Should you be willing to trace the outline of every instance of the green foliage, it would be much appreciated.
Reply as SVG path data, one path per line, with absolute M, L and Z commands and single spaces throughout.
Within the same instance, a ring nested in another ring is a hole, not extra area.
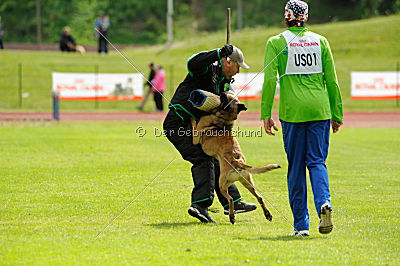
M 93 0 L 89 1 L 73 0 L 40 0 L 41 4 L 43 42 L 48 43 L 57 42 L 64 26 L 69 25 L 72 29 L 72 33 L 81 44 L 94 43 L 94 22 L 99 12 L 103 11 L 110 16 L 111 26 L 109 36 L 115 43 L 138 44 L 150 43 L 155 44 L 165 42 L 167 0 L 121 0 L 117 1 L 105 0 Z M 236 1 L 228 0 L 174 0 L 174 6 L 175 34 L 178 39 L 183 39 L 189 34 L 196 34 L 200 32 L 221 30 L 225 28 L 226 22 L 226 8 L 231 6 L 233 29 L 237 24 L 236 11 L 237 13 Z M 386 15 L 398 12 L 400 5 L 400 0 L 308 0 L 310 7 L 310 22 L 314 24 L 331 21 L 360 19 L 382 14 Z M 8 42 L 34 42 L 36 38 L 36 0 L 3 0 L 0 4 L 0 13 L 4 27 L 5 34 L 4 39 Z M 262 25 L 267 26 L 282 24 L 283 19 L 283 11 L 286 0 L 243 0 L 243 23 L 246 28 Z
M 266 221 L 260 208 L 250 213 L 238 214 L 235 226 L 230 224 L 217 199 L 211 208 L 219 213 L 211 213 L 217 224 L 202 224 L 187 214 L 192 186 L 190 167 L 164 137 L 153 137 L 154 128 L 161 129 L 161 124 L 133 122 L 62 122 L 58 123 L 25 121 L 27 122 L 2 122 L 0 129 L 1 140 L 0 159 L 0 214 L 0 262 L 6 265 L 24 264 L 37 265 L 115 265 L 124 264 L 147 265 L 264 265 L 276 264 L 289 265 L 399 265 L 398 249 L 400 236 L 397 204 L 400 192 L 399 171 L 399 129 L 371 128 L 367 129 L 344 128 L 332 137 L 328 163 L 335 227 L 331 235 L 320 235 L 317 230 L 318 220 L 309 186 L 309 204 L 311 236 L 305 239 L 290 237 L 292 217 L 288 200 L 286 178 L 287 165 L 280 131 L 276 137 L 238 138 L 249 165 L 259 166 L 269 163 L 280 163 L 283 168 L 254 177 L 257 189 L 265 199 L 274 218 L 272 222 Z M 176 159 L 145 191 L 97 238 L 100 231 L 129 204 L 172 159 Z M 238 183 L 238 187 L 247 202 L 257 202 L 251 194 Z M 141 139 L 135 135 L 134 130 L 140 124 L 150 133 Z
M 110 16 L 111 25 L 110 30 L 110 38 L 118 43 L 158 43 L 164 40 L 160 36 L 165 30 L 165 22 L 166 18 L 165 14 L 166 6 L 166 1 L 145 1 L 137 0 L 135 1 L 109 1 L 104 7 L 104 12 Z
M 24 41 L 27 42 L 35 42 L 35 27 L 36 23 L 35 16 L 35 1 L 15 0 L 4 0 L 0 5 L 0 11 L 1 21 L 3 28 L 4 35 L 3 38 L 5 40 L 10 40 L 20 42 Z

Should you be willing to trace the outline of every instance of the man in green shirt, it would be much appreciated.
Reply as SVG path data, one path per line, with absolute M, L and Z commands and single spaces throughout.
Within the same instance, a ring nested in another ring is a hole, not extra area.
M 265 72 L 261 106 L 261 117 L 267 134 L 274 135 L 273 129 L 278 130 L 274 121 L 271 117 L 271 110 L 276 88 L 277 74 L 279 75 L 280 89 L 280 95 L 279 118 L 282 125 L 284 145 L 288 161 L 288 175 L 287 175 L 290 204 L 294 218 L 294 235 L 309 236 L 309 217 L 307 203 L 306 168 L 309 172 L 317 212 L 320 218 L 319 232 L 325 234 L 330 233 L 333 228 L 331 213 L 332 209 L 328 179 L 328 174 L 325 162 L 328 154 L 330 128 L 332 124 L 333 133 L 337 132 L 342 124 L 343 116 L 342 101 L 331 50 L 326 38 L 310 31 L 303 25 L 308 19 L 308 6 L 305 2 L 297 0 L 289 0 L 285 8 L 285 21 L 289 29 L 282 33 L 269 39 L 266 45 L 265 66 Z

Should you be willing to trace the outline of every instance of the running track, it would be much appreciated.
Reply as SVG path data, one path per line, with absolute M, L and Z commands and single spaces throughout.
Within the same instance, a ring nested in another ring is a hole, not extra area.
M 123 113 L 101 112 L 84 113 L 82 112 L 62 112 L 60 115 L 60 121 L 108 121 L 112 120 L 129 121 L 162 121 L 166 114 L 162 112 L 152 113 Z M 344 116 L 344 127 L 400 127 L 400 112 L 395 112 L 347 112 Z M 48 112 L 39 112 L 35 113 L 25 112 L 2 112 L 0 115 L 0 121 L 8 121 L 41 120 L 52 120 L 52 114 Z M 240 125 L 245 126 L 260 126 L 259 113 L 253 112 L 245 112 L 240 114 L 239 119 Z M 277 114 L 273 114 L 273 118 L 277 119 Z

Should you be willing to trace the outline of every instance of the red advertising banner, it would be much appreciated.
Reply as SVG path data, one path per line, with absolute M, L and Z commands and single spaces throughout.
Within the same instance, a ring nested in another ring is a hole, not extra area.
M 143 76 L 140 74 L 113 74 L 103 73 L 99 74 L 89 73 L 64 73 L 52 72 L 52 91 L 58 95 L 60 100 L 104 100 L 108 101 L 125 100 L 139 100 L 143 99 Z

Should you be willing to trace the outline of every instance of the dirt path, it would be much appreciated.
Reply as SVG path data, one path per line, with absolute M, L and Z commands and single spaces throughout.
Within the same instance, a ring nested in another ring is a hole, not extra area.
M 138 121 L 158 121 L 163 120 L 166 114 L 165 112 L 157 113 L 123 113 L 101 112 L 92 113 L 74 112 L 62 112 L 60 115 L 60 121 L 100 121 L 115 120 Z M 400 111 L 398 112 L 349 112 L 345 113 L 345 120 L 344 127 L 400 127 Z M 24 112 L 0 112 L 0 121 L 15 120 L 52 120 L 52 114 L 47 112 L 32 113 Z M 261 121 L 259 121 L 259 113 L 253 112 L 249 112 L 247 113 L 241 113 L 239 117 L 239 122 L 241 126 L 261 126 Z M 277 120 L 277 115 L 276 113 L 272 115 Z

